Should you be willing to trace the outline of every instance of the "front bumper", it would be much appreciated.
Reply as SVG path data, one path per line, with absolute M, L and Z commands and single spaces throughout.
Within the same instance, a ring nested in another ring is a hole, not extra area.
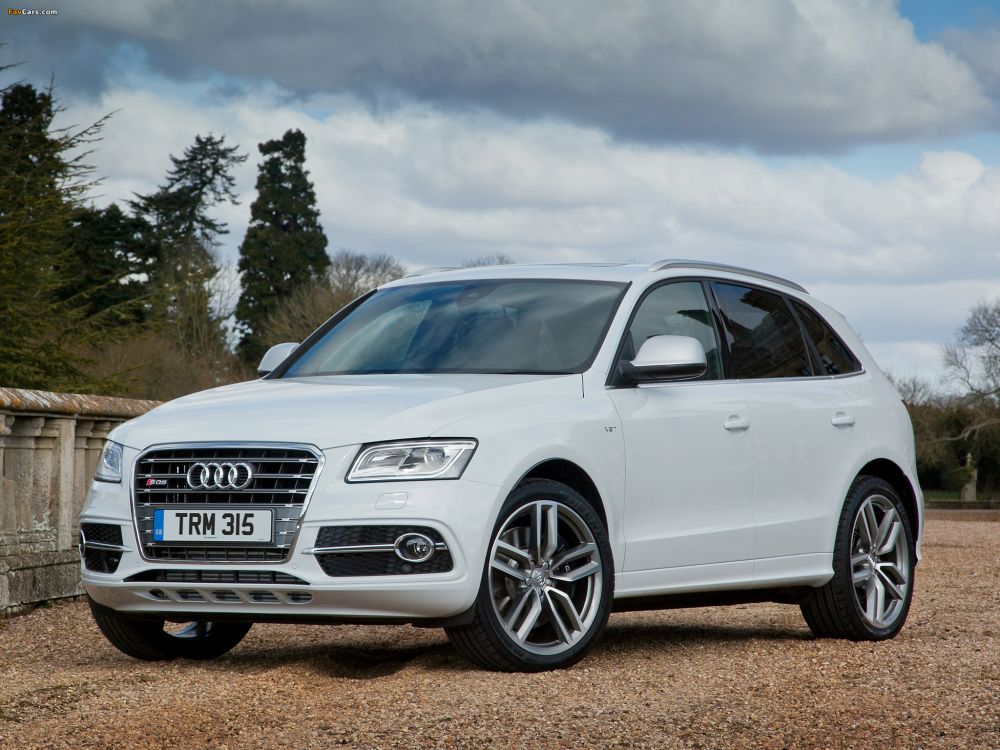
M 134 524 L 128 484 L 92 483 L 80 522 L 120 525 L 125 550 L 114 574 L 100 573 L 82 567 L 83 587 L 96 602 L 117 611 L 141 615 L 191 619 L 232 618 L 263 621 L 360 620 L 399 621 L 446 620 L 467 611 L 476 599 L 494 519 L 507 492 L 500 487 L 463 479 L 355 484 L 344 483 L 343 474 L 356 448 L 327 451 L 327 462 L 305 511 L 300 530 L 288 559 L 281 563 L 179 562 L 145 559 L 141 553 Z M 450 572 L 338 577 L 327 576 L 310 549 L 316 547 L 320 528 L 327 526 L 426 526 L 440 534 L 454 561 Z M 129 581 L 125 580 L 161 571 L 272 571 L 294 576 L 298 583 L 173 582 Z

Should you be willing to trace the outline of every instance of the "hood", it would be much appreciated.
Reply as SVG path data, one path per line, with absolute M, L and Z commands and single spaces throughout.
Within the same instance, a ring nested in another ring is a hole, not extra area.
M 445 428 L 453 422 L 515 406 L 527 406 L 582 397 L 582 375 L 408 375 L 328 376 L 251 381 L 200 392 L 167 403 L 115 429 L 111 439 L 139 450 L 162 443 L 252 441 L 306 443 L 322 449 L 369 442 L 435 436 L 472 437 L 476 435 L 448 435 Z

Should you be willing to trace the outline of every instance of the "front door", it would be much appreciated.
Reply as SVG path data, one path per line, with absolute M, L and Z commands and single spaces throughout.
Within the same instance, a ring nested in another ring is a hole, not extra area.
M 622 420 L 627 462 L 625 517 L 626 557 L 619 593 L 627 595 L 629 588 L 681 589 L 714 581 L 734 583 L 752 578 L 755 529 L 752 505 L 752 453 L 748 405 L 739 383 L 724 380 L 718 331 L 701 282 L 682 280 L 656 286 L 642 298 L 630 325 L 619 361 L 629 361 L 647 337 L 664 334 L 691 336 L 703 343 L 709 370 L 699 380 L 631 386 L 621 382 L 609 392 Z

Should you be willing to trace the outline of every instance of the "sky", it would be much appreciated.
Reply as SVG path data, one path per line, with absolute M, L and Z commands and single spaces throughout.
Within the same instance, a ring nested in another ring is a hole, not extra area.
M 26 8 L 55 8 L 58 16 L 0 16 L 0 62 L 23 62 L 0 76 L 0 85 L 21 79 L 41 86 L 53 78 L 64 108 L 60 125 L 83 125 L 114 111 L 90 160 L 104 180 L 91 199 L 99 206 L 153 190 L 195 134 L 220 133 L 251 156 L 236 172 L 241 204 L 216 211 L 231 229 L 219 250 L 223 262 L 235 263 L 253 199 L 259 143 L 299 127 L 307 136 L 307 163 L 330 248 L 391 254 L 409 267 L 452 265 L 476 256 L 503 253 L 518 262 L 619 261 L 696 258 L 744 265 L 794 279 L 846 314 L 884 370 L 941 382 L 941 345 L 952 342 L 973 303 L 1000 298 L 1000 0 L 574 0 L 392 0 L 255 2 L 166 0 L 49 0 Z

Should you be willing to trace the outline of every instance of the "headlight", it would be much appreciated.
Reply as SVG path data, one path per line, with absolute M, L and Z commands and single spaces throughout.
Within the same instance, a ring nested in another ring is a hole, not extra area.
M 99 481 L 108 482 L 120 482 L 122 477 L 122 446 L 111 441 L 107 441 L 104 446 L 99 458 L 95 474 L 95 479 Z
M 460 477 L 477 447 L 476 440 L 461 440 L 413 441 L 374 445 L 362 449 L 347 475 L 347 482 L 386 481 L 436 479 L 456 479 Z

